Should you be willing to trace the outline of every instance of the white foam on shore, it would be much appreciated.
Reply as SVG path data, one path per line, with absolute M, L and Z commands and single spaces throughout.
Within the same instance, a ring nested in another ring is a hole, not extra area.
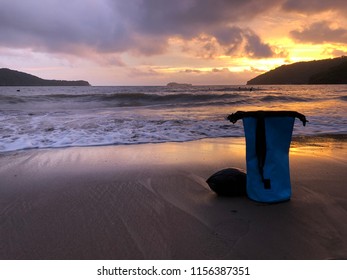
M 46 88 L 38 87 L 24 88 L 18 93 L 12 88 L 0 88 L 0 152 L 38 148 L 129 144 L 191 141 L 206 138 L 244 136 L 242 122 L 232 124 L 224 118 L 228 115 L 238 110 L 297 110 L 306 115 L 309 121 L 306 127 L 296 122 L 293 135 L 347 134 L 347 104 L 341 97 L 345 86 L 305 87 L 270 87 L 251 92 L 234 88 L 216 87 L 194 87 L 178 91 L 164 87 L 128 87 Z

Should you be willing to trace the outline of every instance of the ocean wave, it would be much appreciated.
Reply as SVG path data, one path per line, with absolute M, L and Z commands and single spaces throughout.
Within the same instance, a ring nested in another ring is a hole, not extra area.
M 248 98 L 237 93 L 212 94 L 200 93 L 176 93 L 166 94 L 144 93 L 113 93 L 111 94 L 54 94 L 44 95 L 22 96 L 2 96 L 0 100 L 2 103 L 13 104 L 24 103 L 33 104 L 37 103 L 58 104 L 69 103 L 70 105 L 75 104 L 77 107 L 84 103 L 92 103 L 97 107 L 130 107 L 164 105 L 178 105 L 183 104 L 192 105 L 192 106 L 201 104 L 206 105 L 223 101 L 226 103 L 231 100 Z
M 1 96 L 0 94 L 0 104 L 14 104 L 25 103 L 26 101 L 26 99 L 21 97 L 15 96 L 7 96 L 9 95 Z
M 263 86 L 263 89 L 254 92 L 237 90 L 239 86 L 205 86 L 177 90 L 164 87 L 127 87 L 45 88 L 38 87 L 24 88 L 18 93 L 15 88 L 0 88 L 0 152 L 34 148 L 48 148 L 61 147 L 150 143 L 174 141 L 188 141 L 204 138 L 244 136 L 242 123 L 232 124 L 224 119 L 228 114 L 240 110 L 298 110 L 307 116 L 309 122 L 304 128 L 301 124 L 294 127 L 294 135 L 347 134 L 346 127 L 347 117 L 344 103 L 347 99 L 346 94 L 334 91 L 336 87 L 326 86 L 317 87 L 301 86 Z
M 341 100 L 343 101 L 347 101 L 347 96 L 341 96 L 337 98 Z
M 262 90 L 261 88 L 249 87 L 240 86 L 238 87 L 227 87 L 223 88 L 215 89 L 215 91 L 221 91 L 226 92 L 231 91 L 235 92 L 236 91 L 258 91 Z
M 172 141 L 179 142 L 189 141 L 206 138 L 223 137 L 242 136 L 242 126 L 235 126 L 223 119 L 219 121 L 179 119 L 128 119 L 111 119 L 94 118 L 85 119 L 81 117 L 68 122 L 66 120 L 58 119 L 53 120 L 48 118 L 32 119 L 28 121 L 23 121 L 16 126 L 12 126 L 8 125 L 0 136 L 0 152 L 4 152 L 27 149 L 68 147 L 77 146 L 87 146 L 110 145 L 152 143 L 159 143 Z
M 117 94 L 98 96 L 98 98 L 102 101 L 113 103 L 120 106 L 135 106 L 158 105 L 172 104 L 176 105 L 183 104 L 188 104 L 192 105 L 202 103 L 211 102 L 217 102 L 222 100 L 226 101 L 228 100 L 232 100 L 236 98 L 243 98 L 238 94 L 219 94 L 221 95 L 213 94 L 191 94 L 187 93 L 171 94 L 164 95 L 158 94 L 151 94 L 137 93 L 135 94 Z
M 276 95 L 268 95 L 261 98 L 259 99 L 263 102 L 276 102 L 280 101 L 287 102 L 308 102 L 313 100 L 310 98 L 306 98 L 294 96 L 286 96 L 280 95 L 282 96 Z

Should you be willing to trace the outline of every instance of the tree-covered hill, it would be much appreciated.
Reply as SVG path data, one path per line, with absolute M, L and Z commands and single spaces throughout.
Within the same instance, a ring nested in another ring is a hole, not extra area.
M 296 63 L 287 65 L 283 65 L 273 70 L 269 71 L 254 78 L 247 82 L 248 85 L 273 84 L 347 84 L 347 56 L 343 56 L 338 58 Z
M 5 68 L 0 68 L 0 86 L 90 86 L 89 82 L 81 80 L 76 81 L 54 80 L 48 80 L 37 77 L 33 75 Z

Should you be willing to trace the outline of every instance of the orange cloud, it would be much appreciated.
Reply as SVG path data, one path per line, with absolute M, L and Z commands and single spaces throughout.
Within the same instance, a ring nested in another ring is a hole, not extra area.
M 291 36 L 298 42 L 304 42 L 320 44 L 325 43 L 340 43 L 347 44 L 347 29 L 343 28 L 335 28 L 331 27 L 331 23 L 328 21 L 319 21 L 321 22 L 316 22 L 307 27 L 306 27 L 301 30 L 294 30 L 290 32 Z

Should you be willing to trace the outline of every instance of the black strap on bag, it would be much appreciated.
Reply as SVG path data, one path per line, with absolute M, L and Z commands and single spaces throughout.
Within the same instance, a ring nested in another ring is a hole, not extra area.
M 237 112 L 228 116 L 227 119 L 233 123 L 235 123 L 240 119 L 247 117 L 253 117 L 257 119 L 256 128 L 256 156 L 257 154 L 259 172 L 261 176 L 263 184 L 265 189 L 271 189 L 271 184 L 270 179 L 264 179 L 264 168 L 266 157 L 266 149 L 267 151 L 266 142 L 265 121 L 265 117 L 295 117 L 302 121 L 302 122 L 305 127 L 307 121 L 306 117 L 298 112 L 292 111 L 250 111 L 246 112 L 242 111 L 237 111 Z
M 265 189 L 271 189 L 271 187 L 270 180 L 264 178 L 264 168 L 266 157 L 266 153 L 267 149 L 266 144 L 265 120 L 263 114 L 262 116 L 261 114 L 257 116 L 256 135 L 256 156 L 257 154 L 259 172 L 261 176 L 264 186 Z
M 303 124 L 304 127 L 308 121 L 304 115 L 295 111 L 246 111 L 248 112 L 242 111 L 238 111 L 235 113 L 231 114 L 226 118 L 231 122 L 236 124 L 237 120 L 242 119 L 246 117 L 253 117 L 257 118 L 260 115 L 266 117 L 291 117 L 298 118 Z

